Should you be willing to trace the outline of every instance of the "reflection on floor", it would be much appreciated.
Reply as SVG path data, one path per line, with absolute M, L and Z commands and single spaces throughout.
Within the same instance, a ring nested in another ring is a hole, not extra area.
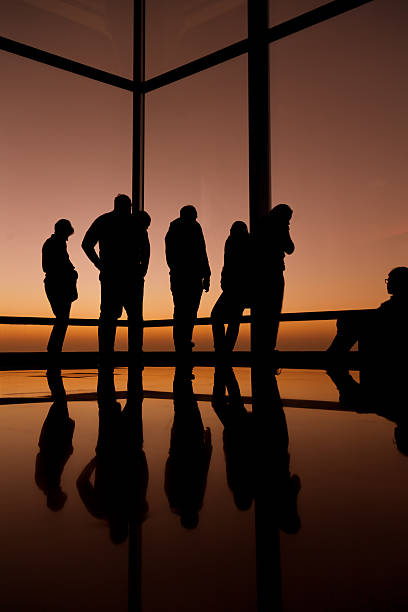
M 405 551 L 408 500 L 405 490 L 408 459 L 394 442 L 395 423 L 376 415 L 341 411 L 335 387 L 323 372 L 285 371 L 267 386 L 270 391 L 262 433 L 256 430 L 250 404 L 241 400 L 250 394 L 250 372 L 237 368 L 235 381 L 228 379 L 231 401 L 225 401 L 222 380 L 212 402 L 197 398 L 211 396 L 214 370 L 198 367 L 193 385 L 173 379 L 173 369 L 147 367 L 143 374 L 143 389 L 172 395 L 142 399 L 138 373 L 128 379 L 126 369 L 99 377 L 93 372 L 48 372 L 48 381 L 44 372 L 9 372 L 0 374 L 1 398 L 14 398 L 22 403 L 0 404 L 0 458 L 2 570 L 0 601 L 1 610 L 99 610 L 187 611 L 216 610 L 252 611 L 273 603 L 275 610 L 408 610 L 406 579 L 408 567 Z M 280 397 L 311 402 L 308 409 L 280 406 Z M 91 401 L 68 399 L 80 393 L 95 393 Z M 325 402 L 335 410 L 312 409 L 313 402 Z M 51 394 L 53 400 L 24 402 Z M 117 399 L 114 391 L 127 392 L 127 399 Z

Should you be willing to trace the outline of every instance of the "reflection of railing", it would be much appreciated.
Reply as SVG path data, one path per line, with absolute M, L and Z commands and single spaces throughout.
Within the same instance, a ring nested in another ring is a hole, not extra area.
M 325 369 L 326 365 L 326 351 L 280 351 L 276 354 L 278 367 L 292 368 Z M 11 369 L 44 369 L 46 365 L 46 352 L 14 352 L 12 353 L 0 353 L 0 370 Z M 370 312 L 369 308 L 364 310 L 337 310 L 312 312 L 282 313 L 280 318 L 282 322 L 298 322 L 334 320 L 345 314 L 361 314 Z M 67 368 L 93 368 L 97 366 L 98 354 L 94 352 L 63 352 L 61 366 Z M 50 326 L 54 324 L 55 318 L 49 317 L 0 316 L 0 325 L 11 325 Z M 144 364 L 151 366 L 172 366 L 175 362 L 175 352 L 168 352 L 146 351 L 144 355 Z M 195 351 L 194 356 L 195 365 L 209 366 L 214 365 L 214 352 Z M 233 365 L 246 367 L 251 365 L 251 355 L 249 351 L 235 351 L 233 357 Z M 144 320 L 144 328 L 173 327 L 173 319 Z M 98 319 L 71 318 L 69 322 L 70 326 L 91 327 L 98 327 Z M 127 351 L 118 351 L 115 355 L 115 366 L 127 366 Z M 358 352 L 351 352 L 349 356 L 349 368 L 354 369 L 359 369 Z M 208 317 L 197 318 L 196 325 L 210 325 L 212 320 Z M 118 327 L 128 327 L 127 319 L 117 321 Z M 251 319 L 250 315 L 246 315 L 242 317 L 242 323 L 250 323 Z

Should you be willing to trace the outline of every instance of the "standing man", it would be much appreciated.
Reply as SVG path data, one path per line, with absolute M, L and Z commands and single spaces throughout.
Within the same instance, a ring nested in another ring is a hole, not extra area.
M 285 286 L 284 275 L 285 265 L 284 261 L 286 254 L 291 255 L 294 251 L 295 247 L 290 235 L 290 224 L 293 213 L 292 209 L 286 204 L 281 203 L 272 208 L 267 216 L 263 218 L 254 236 L 253 245 L 254 259 L 253 282 L 253 301 L 258 316 L 262 322 L 263 330 L 261 339 L 263 347 L 270 351 L 275 350 L 276 345 Z
M 208 292 L 210 283 L 210 270 L 203 233 L 200 225 L 197 221 L 197 209 L 190 204 L 181 208 L 179 217 L 171 222 L 165 238 L 166 258 L 170 271 L 170 283 L 174 306 L 174 314 L 173 335 L 178 373 L 187 378 L 192 379 L 192 338 L 194 326 L 203 290 Z
M 141 357 L 143 342 L 143 303 L 144 281 L 149 262 L 150 247 L 147 229 L 150 223 L 150 216 L 145 212 L 139 212 L 134 215 L 131 214 L 131 200 L 127 195 L 119 194 L 115 197 L 113 211 L 103 214 L 94 221 L 86 233 L 81 246 L 88 257 L 100 272 L 101 292 L 101 307 L 98 331 L 100 357 L 110 363 L 113 357 L 117 322 L 125 307 L 128 319 L 128 347 L 129 357 Z M 95 250 L 95 246 L 99 242 L 99 256 Z
M 71 305 L 78 297 L 76 284 L 78 275 L 69 258 L 67 250 L 67 240 L 74 232 L 72 225 L 67 219 L 60 219 L 55 225 L 54 233 L 47 239 L 42 248 L 42 267 L 45 274 L 44 282 L 46 294 L 55 317 L 55 321 L 46 350 L 54 356 L 61 353 L 68 325 Z

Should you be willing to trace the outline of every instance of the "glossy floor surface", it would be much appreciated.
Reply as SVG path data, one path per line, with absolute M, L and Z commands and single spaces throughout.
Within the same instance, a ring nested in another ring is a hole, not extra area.
M 251 434 L 252 418 L 239 407 L 240 424 L 238 428 L 210 403 L 214 370 L 197 367 L 193 388 L 197 396 L 173 393 L 173 369 L 147 367 L 143 374 L 144 403 L 111 399 L 111 381 L 100 382 L 97 405 L 97 372 L 62 371 L 65 399 L 60 381 L 41 372 L 0 372 L 0 540 L 1 544 L 0 609 L 10 611 L 106 611 L 141 610 L 145 612 L 178 611 L 282 609 L 286 611 L 408 610 L 407 572 L 408 458 L 395 444 L 395 423 L 375 414 L 341 411 L 335 387 L 323 372 L 284 371 L 276 378 L 286 416 L 263 435 L 263 444 L 277 447 L 277 430 L 289 431 L 289 457 L 282 469 L 270 470 L 252 460 L 256 450 Z M 235 370 L 247 412 L 251 413 L 249 370 Z M 115 391 L 125 391 L 128 384 L 126 369 L 115 372 Z M 256 522 L 253 497 L 261 489 Z

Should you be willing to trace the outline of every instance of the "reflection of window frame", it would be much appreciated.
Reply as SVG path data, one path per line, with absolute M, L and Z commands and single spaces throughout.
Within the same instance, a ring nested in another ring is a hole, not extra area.
M 0 36 L 0 49 L 14 54 L 128 91 L 133 92 L 133 152 L 132 175 L 132 199 L 136 208 L 143 209 L 144 203 L 144 112 L 145 94 L 245 54 L 248 55 L 249 172 L 250 200 L 249 204 L 251 225 L 270 208 L 269 109 L 269 44 L 370 2 L 373 0 L 333 0 L 317 8 L 273 27 L 269 27 L 268 10 L 269 0 L 248 1 L 248 38 L 147 80 L 145 78 L 145 51 L 144 47 L 145 17 L 145 0 L 134 0 L 134 30 L 134 34 L 133 69 L 133 79 L 128 79 Z

